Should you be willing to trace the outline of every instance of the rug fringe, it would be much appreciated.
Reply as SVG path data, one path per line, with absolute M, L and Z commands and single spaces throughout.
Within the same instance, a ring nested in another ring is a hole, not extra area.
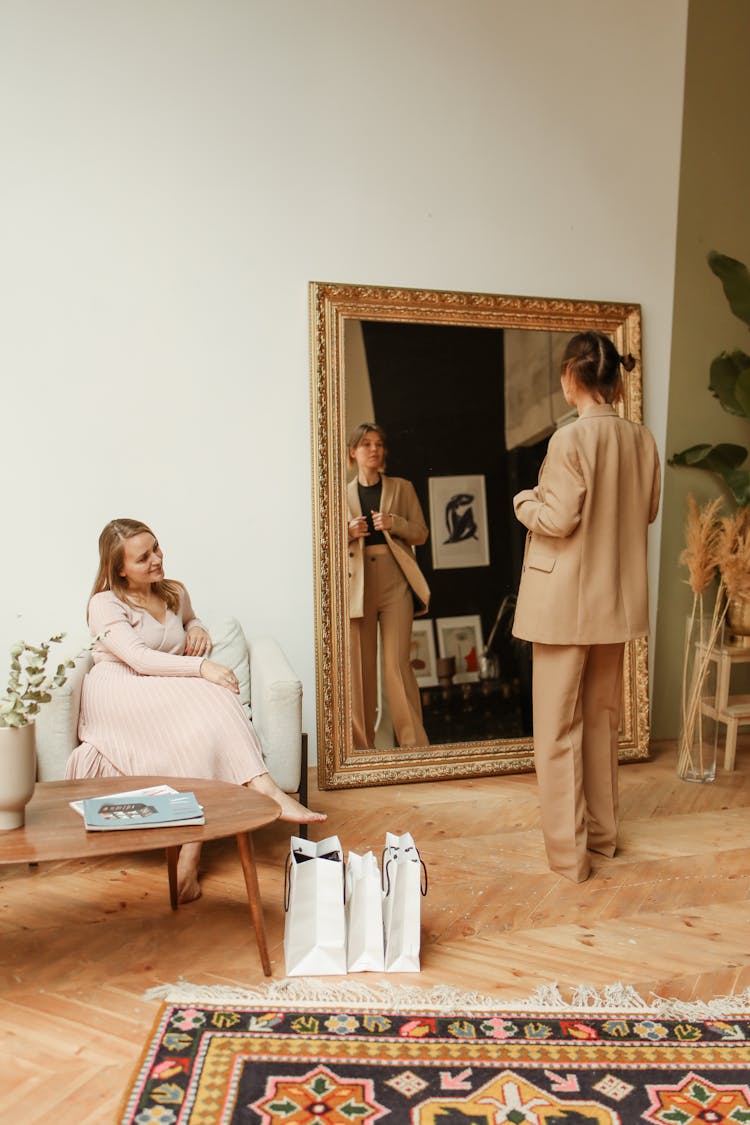
M 148 1000 L 162 1000 L 171 1004 L 240 1005 L 258 1004 L 300 1008 L 324 1005 L 341 1005 L 359 1009 L 391 1007 L 401 1010 L 416 1008 L 453 1014 L 482 1011 L 535 1011 L 568 1013 L 629 1013 L 667 1018 L 704 1019 L 750 1014 L 750 988 L 739 994 L 714 998 L 708 1001 L 682 1001 L 653 994 L 651 1002 L 645 1001 L 632 986 L 618 982 L 598 988 L 583 984 L 573 988 L 571 1000 L 566 1002 L 560 992 L 556 982 L 539 986 L 528 996 L 510 1001 L 477 992 L 460 990 L 450 985 L 442 984 L 427 988 L 381 981 L 366 984 L 349 981 L 336 983 L 316 978 L 289 978 L 244 989 L 227 986 L 196 985 L 183 980 L 150 988 L 143 996 Z

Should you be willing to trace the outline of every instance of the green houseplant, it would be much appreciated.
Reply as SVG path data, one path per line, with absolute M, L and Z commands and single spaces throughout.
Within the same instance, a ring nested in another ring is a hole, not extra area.
M 51 700 L 53 690 L 65 683 L 69 670 L 75 666 L 71 658 L 58 663 L 53 670 L 49 668 L 51 646 L 60 642 L 64 634 L 58 634 L 37 646 L 21 641 L 11 647 L 9 677 L 4 696 L 0 700 L 0 831 L 22 827 L 25 820 L 25 807 L 34 792 L 36 773 L 36 761 L 34 731 L 34 720 L 42 705 Z
M 0 701 L 0 727 L 19 728 L 31 723 L 43 704 L 50 701 L 52 690 L 66 683 L 68 670 L 74 667 L 74 661 L 69 659 L 57 664 L 54 673 L 47 668 L 51 646 L 62 641 L 65 634 L 58 634 L 36 647 L 21 640 L 10 648 L 10 672 L 5 694 Z
M 700 443 L 673 455 L 668 464 L 702 469 L 712 472 L 721 478 L 739 508 L 750 505 L 750 469 L 742 467 L 747 459 L 747 448 L 733 443 Z M 739 348 L 729 352 L 723 351 L 711 362 L 709 389 L 724 410 L 733 415 L 750 418 L 750 356 Z M 712 250 L 708 255 L 708 264 L 714 274 L 720 279 L 732 312 L 750 328 L 750 273 L 744 263 Z

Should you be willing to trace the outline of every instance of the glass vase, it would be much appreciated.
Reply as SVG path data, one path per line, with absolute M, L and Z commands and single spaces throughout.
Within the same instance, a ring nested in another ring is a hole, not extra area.
M 718 667 L 717 650 L 722 642 L 722 629 L 713 618 L 693 616 L 687 620 L 684 644 L 681 719 L 678 746 L 677 774 L 682 780 L 703 783 L 715 781 L 719 730 L 715 708 Z

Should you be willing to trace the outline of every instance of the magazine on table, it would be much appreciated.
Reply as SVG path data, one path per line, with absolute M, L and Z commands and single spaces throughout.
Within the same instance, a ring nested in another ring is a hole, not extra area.
M 135 797 L 174 793 L 178 791 L 166 783 L 159 785 L 132 790 L 120 791 L 105 796 L 111 797 Z M 83 803 L 83 799 L 77 799 L 69 802 L 70 807 L 76 811 L 82 818 L 84 814 Z
M 83 804 L 84 823 L 87 831 L 101 831 L 197 825 L 205 824 L 203 809 L 192 792 L 176 792 L 167 794 L 135 795 L 116 794 L 84 799 Z

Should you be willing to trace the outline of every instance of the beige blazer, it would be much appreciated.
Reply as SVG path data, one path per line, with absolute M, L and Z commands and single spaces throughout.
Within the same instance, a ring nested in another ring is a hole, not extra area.
M 654 439 L 647 427 L 620 418 L 612 405 L 587 407 L 579 418 L 552 435 L 536 488 L 520 492 L 513 498 L 516 517 L 529 529 L 513 628 L 514 636 L 530 641 L 552 644 L 606 644 L 628 640 L 648 634 L 647 529 L 659 510 L 660 466 Z
M 383 533 L 389 547 L 419 603 L 414 615 L 420 616 L 428 612 L 430 597 L 429 587 L 415 559 L 414 548 L 425 543 L 429 534 L 415 490 L 410 480 L 382 475 L 381 511 L 392 515 L 393 528 Z M 350 617 L 362 617 L 364 613 L 364 549 L 367 544 L 367 537 L 348 540 L 348 560 Z M 349 520 L 362 515 L 356 476 L 347 488 Z

